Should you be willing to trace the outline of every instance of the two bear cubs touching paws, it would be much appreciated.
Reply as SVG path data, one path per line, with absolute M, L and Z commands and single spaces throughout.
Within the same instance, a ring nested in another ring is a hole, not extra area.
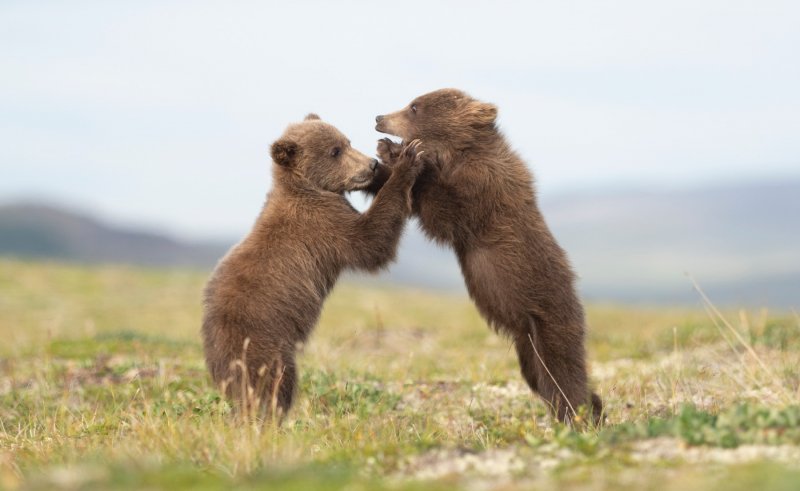
M 602 401 L 588 386 L 584 344 L 585 322 L 568 259 L 551 234 L 537 206 L 531 174 L 496 127 L 497 108 L 454 89 L 443 89 L 419 97 L 399 111 L 376 118 L 378 131 L 401 137 L 402 145 L 385 138 L 377 143 L 380 162 L 354 150 L 343 134 L 311 113 L 303 122 L 291 125 L 272 146 L 273 188 L 250 234 L 221 260 L 206 287 L 203 332 L 206 360 L 213 379 L 238 406 L 265 416 L 284 416 L 292 404 L 297 378 L 295 355 L 298 345 L 306 341 L 318 319 L 324 301 L 343 269 L 377 271 L 393 260 L 406 218 L 414 214 L 428 237 L 455 250 L 471 298 L 488 324 L 514 342 L 522 375 L 529 387 L 543 398 L 560 421 L 572 421 L 582 405 L 587 407 L 595 424 L 602 419 Z M 363 215 L 350 206 L 343 193 L 359 189 L 376 197 Z

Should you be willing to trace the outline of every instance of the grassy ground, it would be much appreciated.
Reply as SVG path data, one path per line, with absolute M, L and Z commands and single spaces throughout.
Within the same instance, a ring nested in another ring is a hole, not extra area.
M 406 290 L 340 285 L 329 300 L 317 331 L 301 357 L 302 384 L 294 409 L 282 428 L 264 428 L 235 421 L 206 377 L 199 338 L 200 294 L 206 274 L 180 271 L 151 271 L 118 267 L 91 268 L 0 260 L 0 488 L 13 489 L 183 489 L 271 488 L 286 489 L 669 489 L 796 489 L 800 478 L 800 320 L 792 313 L 774 316 L 764 312 L 704 312 L 700 302 L 697 310 L 588 307 L 593 378 L 607 405 L 607 423 L 602 429 L 571 429 L 554 423 L 522 383 L 509 343 L 489 331 L 466 298 Z

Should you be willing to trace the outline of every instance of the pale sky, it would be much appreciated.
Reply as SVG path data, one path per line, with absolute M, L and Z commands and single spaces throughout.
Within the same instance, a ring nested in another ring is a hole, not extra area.
M 150 225 L 188 237 L 239 237 L 250 227 L 270 186 L 268 149 L 286 125 L 313 111 L 340 128 L 361 151 L 371 154 L 380 135 L 373 130 L 375 114 L 396 110 L 421 93 L 443 87 L 457 87 L 500 107 L 500 126 L 536 174 L 540 196 L 611 186 L 662 187 L 692 186 L 721 180 L 774 179 L 800 174 L 800 3 L 787 1 L 551 2 L 361 2 L 57 2 L 4 0 L 0 12 L 0 203 L 28 197 L 78 206 L 115 222 Z

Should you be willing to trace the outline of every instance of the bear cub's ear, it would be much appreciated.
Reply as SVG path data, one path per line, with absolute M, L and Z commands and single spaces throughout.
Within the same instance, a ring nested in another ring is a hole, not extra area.
M 304 121 L 315 120 L 321 120 L 320 116 L 314 113 L 309 113 L 304 119 Z
M 497 107 L 490 103 L 474 102 L 471 106 L 470 113 L 475 126 L 489 126 L 494 125 L 497 117 L 498 111 Z
M 271 149 L 271 154 L 272 158 L 277 164 L 288 167 L 294 162 L 298 149 L 297 143 L 287 139 L 281 139 L 273 142 Z

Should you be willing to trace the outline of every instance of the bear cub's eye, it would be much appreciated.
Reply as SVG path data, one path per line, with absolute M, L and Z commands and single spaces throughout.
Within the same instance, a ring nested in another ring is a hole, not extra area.
M 412 104 L 410 109 L 411 109 L 412 112 L 415 113 L 417 112 L 417 108 L 416 104 Z
M 340 155 L 341 149 L 338 147 L 336 147 L 332 149 L 331 154 L 332 157 L 336 157 Z

